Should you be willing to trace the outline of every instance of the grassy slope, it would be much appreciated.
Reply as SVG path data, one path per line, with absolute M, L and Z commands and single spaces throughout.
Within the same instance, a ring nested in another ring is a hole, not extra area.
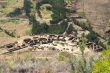
M 15 9 L 19 7 L 20 8 L 24 7 L 23 6 L 23 0 L 18 0 L 18 3 L 17 0 L 8 0 L 8 2 L 6 6 L 5 5 L 5 9 L 4 7 L 0 13 L 1 16 L 0 21 L 0 28 L 3 28 L 1 29 L 5 30 L 10 33 L 14 32 L 14 35 L 17 37 L 24 36 L 22 35 L 27 35 L 27 33 L 26 33 L 29 28 L 30 30 L 30 26 L 27 24 L 30 23 L 26 20 L 23 20 L 9 19 L 6 17 L 6 15 L 13 11 Z M 1 30 L 0 31 L 0 46 L 6 43 L 8 43 L 13 41 L 17 38 L 14 38 L 8 35 L 8 34 Z

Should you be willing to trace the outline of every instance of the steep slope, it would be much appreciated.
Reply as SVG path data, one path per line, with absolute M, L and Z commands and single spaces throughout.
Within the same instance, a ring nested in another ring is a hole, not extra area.
M 91 26 L 93 27 L 94 31 L 95 31 L 101 35 L 103 36 L 107 30 L 109 30 L 108 22 L 109 22 L 110 17 L 109 13 L 110 15 L 110 0 L 82 0 L 82 4 L 83 6 L 81 7 L 84 7 L 84 11 L 86 15 L 86 16 L 88 19 L 92 24 Z

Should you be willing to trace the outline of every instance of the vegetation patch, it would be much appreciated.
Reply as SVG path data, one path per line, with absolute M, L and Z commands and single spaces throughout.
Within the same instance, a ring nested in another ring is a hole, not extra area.
M 50 24 L 51 19 L 52 21 L 52 16 L 53 12 L 50 10 L 49 9 L 51 9 L 51 6 L 50 4 L 42 4 L 44 5 L 40 6 L 40 15 L 38 14 L 40 18 L 39 17 L 40 21 L 40 22 Z M 49 7 L 50 7 L 50 8 L 49 8 Z
M 110 48 L 106 49 L 108 50 L 103 51 L 101 56 L 99 60 L 98 59 L 94 67 L 93 72 L 94 73 L 109 73 L 110 71 Z
M 70 61 L 73 57 L 73 55 L 67 52 L 60 52 L 58 55 L 57 59 L 60 61 L 69 62 L 69 59 Z
M 13 17 L 16 16 L 20 16 L 18 15 L 22 14 L 22 10 L 20 8 L 16 8 L 14 11 L 10 12 L 7 16 Z
M 29 28 L 25 31 L 26 33 L 26 35 L 32 35 L 32 30 L 33 29 Z

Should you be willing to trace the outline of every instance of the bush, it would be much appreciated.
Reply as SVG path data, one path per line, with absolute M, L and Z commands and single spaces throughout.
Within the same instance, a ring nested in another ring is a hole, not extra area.
M 66 9 L 64 5 L 65 4 L 64 0 L 44 0 L 44 3 L 47 3 L 52 5 L 52 7 L 51 11 L 53 12 L 52 16 L 53 20 L 50 22 L 53 24 L 58 23 L 58 22 L 66 17 Z
M 32 6 L 33 8 L 32 2 L 28 0 L 24 0 L 24 9 L 26 13 L 27 16 L 31 11 Z
M 32 33 L 35 34 L 47 33 L 49 28 L 50 27 L 46 24 L 45 23 L 41 24 L 33 24 Z
M 20 15 L 21 13 L 22 15 L 22 10 L 20 8 L 16 8 L 14 11 L 9 13 L 8 16 L 12 16 L 11 17 Z
M 52 8 L 52 12 L 53 12 L 52 16 L 53 20 L 52 19 L 51 23 L 58 23 L 58 22 L 66 17 L 66 12 L 65 14 L 66 10 L 65 8 L 61 8 L 55 7 L 56 8 Z
M 109 73 L 110 71 L 110 59 L 103 59 L 105 60 L 98 61 L 95 66 L 93 70 L 93 73 Z
M 86 38 L 90 41 L 97 41 L 97 39 L 98 39 L 96 34 L 92 33 L 88 33 L 90 34 L 86 35 Z
M 55 25 L 51 25 L 50 24 L 49 29 L 48 33 L 55 34 L 62 34 L 66 29 L 68 25 L 68 23 L 64 21 L 62 24 L 58 25 L 57 24 Z
M 108 48 L 108 49 L 103 51 L 100 59 L 98 60 L 97 61 L 94 67 L 93 72 L 94 73 L 109 73 L 110 71 L 110 48 Z

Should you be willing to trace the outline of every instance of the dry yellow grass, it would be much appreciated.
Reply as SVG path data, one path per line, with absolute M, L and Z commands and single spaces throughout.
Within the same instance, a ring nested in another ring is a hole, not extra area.
M 102 36 L 104 36 L 105 32 L 106 31 L 110 28 L 105 24 L 108 24 L 110 17 L 110 8 L 109 10 L 110 6 L 110 1 L 108 0 L 82 0 L 82 4 L 81 9 L 84 9 L 84 11 L 86 15 L 86 16 L 88 19 L 92 24 L 91 26 L 92 26 L 94 31 L 98 33 Z

